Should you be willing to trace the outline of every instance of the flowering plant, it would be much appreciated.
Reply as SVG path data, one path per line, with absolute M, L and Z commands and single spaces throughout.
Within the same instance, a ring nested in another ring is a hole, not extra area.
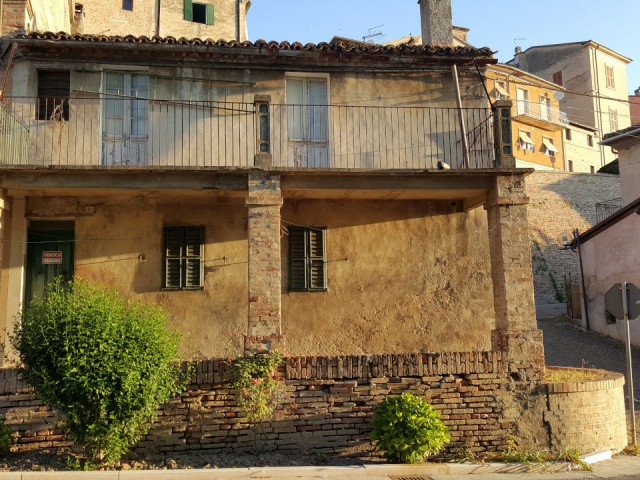
M 255 422 L 263 421 L 272 415 L 274 408 L 274 395 L 278 382 L 276 377 L 277 369 L 283 360 L 283 354 L 276 349 L 266 354 L 248 354 L 237 358 L 231 369 L 231 386 L 237 393 L 238 405 L 247 411 L 247 418 Z

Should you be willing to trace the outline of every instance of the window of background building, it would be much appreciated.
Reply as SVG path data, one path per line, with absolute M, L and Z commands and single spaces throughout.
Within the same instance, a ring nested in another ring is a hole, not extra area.
M 38 94 L 36 115 L 38 120 L 54 120 L 59 121 L 63 120 L 68 121 L 69 117 L 70 77 L 70 72 L 62 70 L 37 70 L 38 84 Z
M 591 165 L 590 168 L 590 173 L 594 174 L 595 172 L 595 167 Z
M 568 170 L 569 172 L 573 172 L 574 171 L 573 162 L 574 161 L 569 160 L 568 163 Z
M 211 25 L 214 25 L 215 16 L 214 13 L 214 5 L 209 3 L 194 2 L 191 0 L 184 0 L 184 20 L 196 23 Z
M 552 139 L 543 137 L 542 141 L 543 145 L 543 146 L 542 150 L 544 154 L 550 157 L 555 157 L 555 156 L 558 151 Z
M 566 129 L 565 132 L 565 138 L 567 141 L 571 141 L 572 139 L 572 134 L 570 129 Z
M 509 98 L 509 95 L 507 87 L 507 83 L 504 81 L 495 80 L 495 86 L 494 97 L 495 95 L 496 100 L 507 99 Z
M 615 89 L 615 80 L 614 67 L 610 65 L 605 64 L 605 68 L 606 86 L 609 88 Z
M 610 132 L 614 132 L 618 130 L 618 114 L 616 109 L 610 108 L 609 109 L 609 114 Z
M 562 71 L 558 71 L 553 74 L 553 83 L 554 83 L 561 86 L 563 85 L 563 82 Z
M 124 10 L 133 11 L 133 0 L 123 0 L 122 3 L 122 9 Z
M 533 152 L 535 151 L 535 149 L 531 133 L 523 130 L 519 130 L 519 145 L 522 150 L 527 150 Z
M 587 142 L 589 147 L 593 147 L 593 136 L 591 135 L 587 135 Z

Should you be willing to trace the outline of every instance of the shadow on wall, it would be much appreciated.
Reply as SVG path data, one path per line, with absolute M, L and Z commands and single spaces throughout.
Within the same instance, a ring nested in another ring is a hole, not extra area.
M 597 174 L 578 174 L 559 172 L 536 172 L 527 177 L 527 189 L 530 200 L 528 213 L 530 230 L 535 298 L 536 304 L 544 304 L 561 303 L 566 301 L 564 283 L 570 276 L 572 284 L 577 284 L 578 268 L 577 254 L 569 250 L 561 250 L 561 235 L 577 229 L 584 232 L 596 223 L 596 203 L 612 199 L 620 196 L 620 179 L 617 175 Z

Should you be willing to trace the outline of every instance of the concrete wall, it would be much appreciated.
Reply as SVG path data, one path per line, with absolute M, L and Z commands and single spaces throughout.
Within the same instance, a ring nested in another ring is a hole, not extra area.
M 608 319 L 605 310 L 605 295 L 616 283 L 627 282 L 640 286 L 640 250 L 637 245 L 640 237 L 640 215 L 633 213 L 590 239 L 582 245 L 584 270 L 586 285 L 586 294 L 588 303 L 590 326 L 592 330 L 602 333 L 622 341 L 626 339 L 626 331 L 625 322 Z M 640 321 L 630 322 L 632 344 L 640 346 Z
M 283 225 L 300 224 L 327 227 L 328 269 L 328 291 L 323 293 L 287 293 L 288 242 L 283 239 L 283 327 L 289 351 L 296 354 L 329 354 L 475 350 L 488 349 L 490 345 L 490 332 L 495 326 L 486 221 L 486 213 L 481 209 L 459 214 L 449 204 L 412 201 L 304 201 L 287 201 L 282 211 Z
M 528 211 L 532 246 L 535 298 L 537 304 L 547 304 L 565 301 L 563 283 L 566 275 L 571 275 L 574 284 L 578 285 L 577 270 L 577 255 L 571 251 L 559 250 L 562 233 L 571 234 L 576 227 L 582 233 L 596 223 L 595 204 L 620 196 L 620 180 L 619 176 L 599 174 L 594 175 L 553 172 L 537 172 L 527 177 L 527 192 L 531 199 Z
M 619 158 L 620 176 L 622 180 L 622 201 L 624 206 L 636 200 L 640 195 L 640 144 L 636 143 L 633 147 L 619 150 Z
M 84 6 L 83 31 L 87 34 L 151 36 L 155 35 L 157 18 L 156 10 L 157 0 L 134 0 L 133 11 L 122 10 L 122 0 L 86 0 L 82 2 Z M 161 0 L 159 33 L 161 37 L 171 36 L 177 38 L 210 38 L 216 40 L 237 40 L 236 29 L 236 0 L 203 0 L 197 3 L 214 4 L 215 20 L 214 25 L 207 25 L 184 20 L 184 0 Z M 240 41 L 247 40 L 246 25 L 247 1 L 240 0 Z

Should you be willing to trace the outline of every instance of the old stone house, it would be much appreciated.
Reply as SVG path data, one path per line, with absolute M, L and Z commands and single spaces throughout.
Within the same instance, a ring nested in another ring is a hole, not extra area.
M 542 337 L 535 321 L 524 170 L 515 168 L 511 129 L 512 103 L 501 99 L 488 109 L 486 99 L 460 96 L 495 62 L 489 49 L 450 46 L 451 25 L 429 17 L 422 1 L 425 46 L 383 46 L 337 43 L 315 45 L 43 33 L 17 34 L 9 39 L 15 45 L 0 114 L 0 328 L 10 334 L 23 304 L 42 294 L 45 284 L 56 275 L 80 277 L 115 286 L 129 298 L 163 304 L 173 326 L 183 333 L 184 357 L 198 364 L 192 386 L 163 409 L 159 425 L 137 448 L 170 451 L 199 448 L 239 451 L 253 445 L 252 427 L 236 406 L 225 379 L 225 357 L 236 352 L 287 348 L 289 353 L 282 371 L 286 394 L 274 420 L 264 427 L 265 448 L 280 450 L 366 448 L 372 407 L 385 396 L 407 390 L 425 396 L 440 410 L 451 431 L 452 447 L 486 452 L 504 448 L 513 435 L 523 444 L 555 449 L 577 448 L 578 436 L 564 436 L 564 420 L 548 415 L 551 402 L 541 384 L 544 367 Z M 38 404 L 9 368 L 0 369 L 0 396 L 12 396 L 6 422 L 19 431 L 21 449 L 60 444 L 52 412 L 30 415 Z M 624 426 L 616 415 L 615 434 L 594 438 L 588 449 L 624 447 Z M 618 411 L 623 397 L 615 393 L 606 407 Z M 5 366 L 14 359 L 3 332 Z M 22 414 L 32 419 L 25 427 Z

